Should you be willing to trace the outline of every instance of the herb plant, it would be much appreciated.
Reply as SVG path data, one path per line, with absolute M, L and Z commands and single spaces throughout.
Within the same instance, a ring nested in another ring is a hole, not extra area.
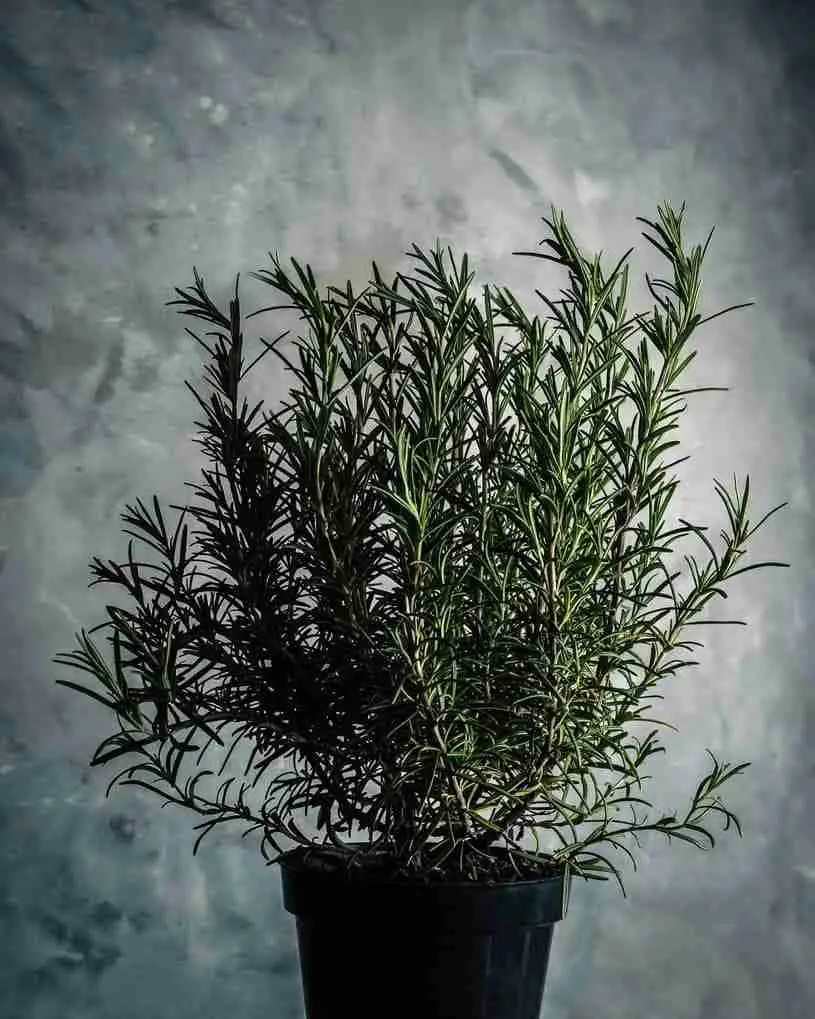
M 664 464 L 686 395 L 709 390 L 673 388 L 696 354 L 685 350 L 695 328 L 745 304 L 702 318 L 697 312 L 704 247 L 683 251 L 680 213 L 665 205 L 645 237 L 671 264 L 673 281 L 645 279 L 655 304 L 650 315 L 627 313 L 628 250 L 608 276 L 580 253 L 561 213 L 552 208 L 550 253 L 513 252 L 553 261 L 567 270 L 571 287 L 555 302 L 536 291 L 552 315 L 530 319 L 507 289 L 484 286 L 484 313 L 469 296 L 468 258 L 448 276 L 438 242 L 431 258 L 412 247 L 421 269 L 386 286 L 378 270 L 361 295 L 332 287 L 320 298 L 313 272 L 292 259 L 300 287 L 271 255 L 274 270 L 251 274 L 292 300 L 253 313 L 293 307 L 308 324 L 308 336 L 297 338 L 298 368 L 270 342 L 245 371 L 238 277 L 228 316 L 211 301 L 195 267 L 193 288 L 169 303 L 215 327 L 212 348 L 189 330 L 212 359 L 206 370 L 215 392 L 207 402 L 186 382 L 206 416 L 199 442 L 214 465 L 193 488 L 201 504 L 184 507 L 171 537 L 156 497 L 121 514 L 128 534 L 158 551 L 164 566 L 136 562 L 130 540 L 126 564 L 92 560 L 93 580 L 125 587 L 136 610 L 106 606 L 113 649 L 112 668 L 82 629 L 79 651 L 53 659 L 91 673 L 107 693 L 58 680 L 106 705 L 117 716 L 119 730 L 99 746 L 90 765 L 139 756 L 110 782 L 143 787 L 206 818 L 194 847 L 219 823 L 238 820 L 263 833 L 261 848 L 270 865 L 285 851 L 275 839 L 282 834 L 307 847 L 317 845 L 294 822 L 295 810 L 315 811 L 324 846 L 346 851 L 352 825 L 369 834 L 367 852 L 386 852 L 403 875 L 449 872 L 473 881 L 487 872 L 500 839 L 514 868 L 543 860 L 590 880 L 622 879 L 604 844 L 635 858 L 621 840 L 649 830 L 705 848 L 716 840 L 700 823 L 709 812 L 741 825 L 715 793 L 750 764 L 713 763 L 683 816 L 638 817 L 643 764 L 663 749 L 654 731 L 638 740 L 625 727 L 644 718 L 658 681 L 695 662 L 665 656 L 701 644 L 678 636 L 732 577 L 776 562 L 737 567 L 749 538 L 784 502 L 749 529 L 749 478 L 732 496 L 716 481 L 730 521 L 721 555 L 694 523 L 666 530 L 662 521 L 678 481 L 665 473 L 689 457 Z M 301 384 L 274 415 L 239 405 L 239 383 L 267 351 L 272 349 Z M 229 777 L 211 797 L 197 789 L 209 768 L 181 781 L 181 764 L 198 751 L 196 769 L 229 726 L 234 737 L 218 778 L 241 740 L 253 747 L 241 781 Z M 694 586 L 681 596 L 661 557 L 693 533 L 711 552 L 704 569 L 686 555 Z M 505 350 L 494 330 L 513 328 L 518 342 Z M 560 845 L 542 854 L 539 832 L 554 834 Z M 259 811 L 244 798 L 264 783 Z M 528 829 L 535 838 L 534 854 L 518 844 Z M 201 529 L 188 541 L 187 512 Z

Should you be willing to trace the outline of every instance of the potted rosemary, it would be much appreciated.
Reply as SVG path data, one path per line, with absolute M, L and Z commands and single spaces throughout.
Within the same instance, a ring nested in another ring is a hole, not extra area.
M 680 213 L 665 205 L 645 238 L 671 262 L 673 281 L 645 279 L 656 304 L 650 315 L 627 315 L 628 251 L 609 275 L 581 254 L 557 209 L 548 220 L 550 254 L 520 251 L 565 267 L 571 286 L 557 302 L 540 295 L 552 315 L 530 319 L 507 289 L 484 286 L 484 311 L 469 296 L 468 258 L 448 276 L 438 244 L 432 258 L 413 250 L 423 268 L 386 286 L 378 270 L 360 295 L 333 287 L 320 297 L 312 270 L 293 261 L 299 287 L 272 257 L 274 270 L 252 274 L 293 301 L 260 309 L 294 308 L 308 324 L 297 367 L 271 341 L 245 371 L 238 282 L 227 315 L 212 303 L 195 268 L 195 287 L 169 303 L 215 327 L 213 347 L 188 330 L 212 358 L 206 371 L 215 391 L 207 401 L 185 382 L 206 414 L 199 442 L 215 466 L 194 489 L 200 504 L 184 507 L 171 536 L 156 497 L 121 514 L 130 534 L 160 553 L 159 567 L 135 560 L 131 541 L 123 564 L 92 559 L 93 582 L 121 584 L 132 600 L 131 608 L 108 606 L 112 666 L 82 629 L 78 651 L 53 659 L 93 674 L 105 692 L 58 679 L 110 708 L 120 728 L 97 748 L 91 765 L 138 757 L 111 780 L 150 790 L 205 817 L 193 853 L 215 825 L 234 820 L 261 832 L 264 859 L 281 865 L 285 908 L 296 916 L 307 1016 L 319 1019 L 345 1014 L 436 1019 L 532 1019 L 539 1014 L 554 923 L 564 916 L 571 877 L 623 882 L 604 845 L 637 860 L 621 840 L 649 830 L 705 848 L 715 840 L 700 822 L 711 812 L 742 828 L 715 793 L 749 765 L 714 762 L 683 815 L 638 816 L 643 764 L 661 750 L 654 730 L 639 740 L 626 729 L 631 722 L 667 723 L 644 716 L 659 680 L 694 662 L 665 657 L 700 642 L 678 640 L 682 631 L 729 579 L 772 562 L 738 567 L 749 538 L 782 503 L 749 529 L 749 477 L 733 496 L 715 482 L 731 523 L 720 556 L 696 524 L 667 529 L 662 522 L 677 483 L 664 461 L 688 393 L 674 385 L 696 354 L 685 348 L 702 319 L 697 310 L 703 249 L 683 250 Z M 240 381 L 272 349 L 301 383 L 276 415 L 239 405 Z M 198 787 L 211 768 L 180 777 L 182 762 L 228 744 L 219 778 L 237 744 L 253 750 L 236 793 L 232 776 L 207 796 Z M 662 557 L 692 532 L 712 554 L 704 570 L 689 558 L 694 585 L 680 596 Z M 297 827 L 295 811 L 316 812 L 315 836 Z M 505 350 L 495 328 L 513 330 L 517 341 Z M 188 541 L 187 512 L 202 528 Z M 262 788 L 258 807 L 246 800 Z

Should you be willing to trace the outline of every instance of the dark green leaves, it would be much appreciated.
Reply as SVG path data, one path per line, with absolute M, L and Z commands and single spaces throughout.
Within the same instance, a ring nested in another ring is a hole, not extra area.
M 700 268 L 708 247 L 682 248 L 682 215 L 664 204 L 644 237 L 669 263 L 665 278 L 646 278 L 653 314 L 628 314 L 628 250 L 605 275 L 600 256 L 584 257 L 559 210 L 552 208 L 546 252 L 515 252 L 558 263 L 570 281 L 556 302 L 537 291 L 550 315 L 530 317 L 506 288 L 483 287 L 484 311 L 468 293 L 475 273 L 440 250 L 407 252 L 420 266 L 386 285 L 378 269 L 361 294 L 331 286 L 322 297 L 312 268 L 293 259 L 294 279 L 272 255 L 273 270 L 252 274 L 289 300 L 252 313 L 294 308 L 308 327 L 291 360 L 275 348 L 288 332 L 262 345 L 275 353 L 289 375 L 291 399 L 259 422 L 237 390 L 245 375 L 238 279 L 227 315 L 212 302 L 196 269 L 191 291 L 176 289 L 181 313 L 214 325 L 212 346 L 192 335 L 209 356 L 206 400 L 185 382 L 206 415 L 198 442 L 212 463 L 170 533 L 157 499 L 126 508 L 126 533 L 150 546 L 163 562 L 155 568 L 134 559 L 132 539 L 123 565 L 92 559 L 93 583 L 116 584 L 133 599 L 131 610 L 107 605 L 114 663 L 111 669 L 83 629 L 79 651 L 54 660 L 92 674 L 99 690 L 58 679 L 112 711 L 121 730 L 100 745 L 91 763 L 141 757 L 117 776 L 206 816 L 200 839 L 227 819 L 248 822 L 278 852 L 277 834 L 311 845 L 292 817 L 295 810 L 316 811 L 316 828 L 338 847 L 356 824 L 411 869 L 424 870 L 455 853 L 471 874 L 481 854 L 502 837 L 520 854 L 511 832 L 547 833 L 560 844 L 550 855 L 586 879 L 622 881 L 611 856 L 595 851 L 603 843 L 637 861 L 621 840 L 647 830 L 703 848 L 715 841 L 701 822 L 712 812 L 741 827 L 715 793 L 748 766 L 713 763 L 684 816 L 638 817 L 646 760 L 664 751 L 653 732 L 637 741 L 627 729 L 634 722 L 669 725 L 645 715 L 661 681 L 696 661 L 666 658 L 671 649 L 702 646 L 679 635 L 734 576 L 777 562 L 736 567 L 751 536 L 784 502 L 749 529 L 749 476 L 733 496 L 715 481 L 730 522 L 719 550 L 696 523 L 665 530 L 663 520 L 677 485 L 664 458 L 675 446 L 680 397 L 718 387 L 677 390 L 673 385 L 698 354 L 684 349 L 695 329 L 741 304 L 704 318 L 699 314 Z M 220 775 L 240 740 L 251 746 L 247 784 L 228 777 L 211 799 L 198 789 L 210 768 L 183 780 L 182 765 L 195 752 L 200 763 L 227 724 L 236 731 Z M 703 567 L 686 555 L 691 587 L 683 594 L 662 559 L 693 535 L 710 556 Z M 255 812 L 243 798 L 267 770 L 276 769 Z M 514 343 L 495 339 L 498 328 L 512 330 Z

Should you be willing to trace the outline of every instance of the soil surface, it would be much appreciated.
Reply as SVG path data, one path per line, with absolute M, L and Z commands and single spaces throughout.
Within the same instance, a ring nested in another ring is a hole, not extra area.
M 548 858 L 540 856 L 537 861 L 526 860 L 515 855 L 514 866 L 505 849 L 490 849 L 488 858 L 482 855 L 476 858 L 477 878 L 461 872 L 454 855 L 442 864 L 421 872 L 404 870 L 403 861 L 398 861 L 377 850 L 368 850 L 365 855 L 359 854 L 351 864 L 352 852 L 343 853 L 333 847 L 314 847 L 306 851 L 305 858 L 309 866 L 319 870 L 335 872 L 345 869 L 352 880 L 355 876 L 397 880 L 401 883 L 425 885 L 432 883 L 489 883 L 547 879 L 558 875 L 562 869 Z

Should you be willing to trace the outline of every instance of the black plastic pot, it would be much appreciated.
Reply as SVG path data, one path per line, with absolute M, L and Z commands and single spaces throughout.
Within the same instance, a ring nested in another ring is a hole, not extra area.
M 554 925 L 565 914 L 568 888 L 562 872 L 532 879 L 490 882 L 436 882 L 428 885 L 361 872 L 346 874 L 342 864 L 334 868 L 317 859 L 320 851 L 299 847 L 280 857 L 284 908 L 295 916 L 306 1019 L 539 1019 Z

